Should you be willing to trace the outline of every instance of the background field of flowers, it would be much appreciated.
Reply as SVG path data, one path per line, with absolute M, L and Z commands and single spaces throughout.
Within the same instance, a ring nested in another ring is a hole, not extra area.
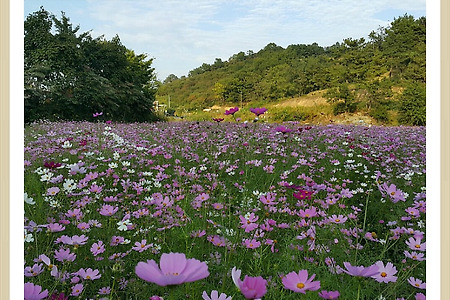
M 221 122 L 135 124 L 74 122 L 33 124 L 25 129 L 25 215 L 24 224 L 25 258 L 24 267 L 25 281 L 41 287 L 51 294 L 86 299 L 148 299 L 155 295 L 170 299 L 200 299 L 204 290 L 210 296 L 213 289 L 239 300 L 246 295 L 234 280 L 232 269 L 236 267 L 245 275 L 266 280 L 263 299 L 297 299 L 300 292 L 307 299 L 333 299 L 336 291 L 341 299 L 424 299 L 426 246 L 425 223 L 426 202 L 425 179 L 425 127 L 303 126 L 296 123 L 274 124 Z M 178 285 L 160 286 L 137 275 L 136 268 L 139 263 L 154 260 L 157 264 L 166 253 L 182 253 L 187 258 L 207 263 L 208 277 Z M 307 288 L 291 283 L 305 284 L 308 277 L 311 284 Z

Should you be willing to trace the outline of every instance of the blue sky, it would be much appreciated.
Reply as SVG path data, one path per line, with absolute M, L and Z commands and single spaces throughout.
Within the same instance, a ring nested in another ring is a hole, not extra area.
M 396 18 L 407 13 L 417 18 L 426 14 L 426 0 L 252 0 L 192 0 L 160 0 L 156 1 L 140 0 L 24 0 L 24 17 L 42 7 L 59 17 L 62 10 L 74 25 L 80 25 L 80 32 L 90 31 L 93 38 L 102 35 L 109 39 L 118 34 L 123 44 L 137 53 L 145 53 L 154 58 L 153 66 L 156 70 L 158 78 L 163 81 L 171 72 L 179 77 L 204 63 L 213 63 L 216 57 L 224 60 L 241 51 L 258 51 L 271 42 L 283 47 L 293 44 L 309 44 L 316 42 L 322 46 L 329 46 L 346 38 L 366 38 L 369 33 L 381 26 L 386 26 Z

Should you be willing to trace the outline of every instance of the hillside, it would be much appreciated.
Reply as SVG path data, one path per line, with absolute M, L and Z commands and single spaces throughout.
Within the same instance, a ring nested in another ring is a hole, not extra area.
M 237 53 L 224 62 L 218 58 L 211 64 L 205 63 L 190 72 L 187 77 L 178 78 L 174 75 L 169 75 L 159 88 L 156 97 L 159 104 L 170 106 L 169 113 L 188 118 L 204 119 L 221 111 L 211 107 L 270 107 L 274 116 L 272 121 L 299 120 L 339 121 L 341 114 L 367 116 L 378 123 L 395 123 L 399 121 L 406 124 L 423 125 L 420 117 L 408 115 L 411 106 L 416 107 L 424 101 L 419 96 L 425 89 L 425 67 L 426 21 L 424 17 L 415 20 L 412 16 L 405 15 L 396 19 L 388 26 L 371 32 L 367 41 L 363 38 L 357 39 L 348 38 L 331 46 L 323 47 L 316 44 L 306 45 L 290 45 L 285 48 L 272 43 L 257 52 L 250 51 Z M 325 116 L 324 120 L 320 116 Z

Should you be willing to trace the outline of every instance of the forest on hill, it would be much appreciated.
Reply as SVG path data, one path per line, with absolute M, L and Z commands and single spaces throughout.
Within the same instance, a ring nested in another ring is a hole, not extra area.
M 308 121 L 325 114 L 328 119 L 317 122 L 326 122 L 332 116 L 342 116 L 353 113 L 368 116 L 380 124 L 426 125 L 426 17 L 415 18 L 406 14 L 397 18 L 386 27 L 380 27 L 368 34 L 368 40 L 348 38 L 331 46 L 323 47 L 315 43 L 309 45 L 299 44 L 290 45 L 284 48 L 272 42 L 257 52 L 250 50 L 232 55 L 226 62 L 217 57 L 212 64 L 204 63 L 181 78 L 171 74 L 161 83 L 156 77 L 156 71 L 152 66 L 153 59 L 146 54 L 138 54 L 123 45 L 118 35 L 109 40 L 101 36 L 94 38 L 90 32 L 79 32 L 80 26 L 73 26 L 65 13 L 59 18 L 42 8 L 27 16 L 24 22 L 24 102 L 25 122 L 30 123 L 39 120 L 86 120 L 93 121 L 99 118 L 122 122 L 150 122 L 164 119 L 160 109 L 167 115 L 181 116 L 187 119 L 206 120 L 221 116 L 226 108 L 238 106 L 242 109 L 239 113 L 245 120 L 253 116 L 247 108 L 256 107 L 270 108 L 265 116 L 267 121 Z
M 172 74 L 167 77 L 158 89 L 156 99 L 161 103 L 167 103 L 170 96 L 170 114 L 182 115 L 182 113 L 197 111 L 215 106 L 263 106 L 285 99 L 300 97 L 316 91 L 322 91 L 323 96 L 332 105 L 334 115 L 346 112 L 363 111 L 381 123 L 389 123 L 394 115 L 398 124 L 425 125 L 426 44 L 426 17 L 416 18 L 406 14 L 395 19 L 386 27 L 380 27 L 368 34 L 368 40 L 348 38 L 331 46 L 322 47 L 315 43 L 309 45 L 295 44 L 283 48 L 271 42 L 258 52 L 248 51 L 232 55 L 226 62 L 217 57 L 212 64 L 205 63 L 189 72 L 188 76 L 178 77 Z

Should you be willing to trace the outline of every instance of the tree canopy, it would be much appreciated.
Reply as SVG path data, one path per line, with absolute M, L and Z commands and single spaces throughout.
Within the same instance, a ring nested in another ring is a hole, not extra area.
M 56 120 L 93 120 L 93 114 L 97 112 L 103 112 L 102 117 L 111 120 L 132 122 L 137 121 L 152 121 L 157 119 L 153 111 L 153 103 L 158 84 L 152 64 L 153 58 L 149 58 L 146 54 L 137 54 L 123 45 L 117 35 L 109 41 L 102 36 L 93 39 L 89 32 L 79 33 L 80 26 L 72 26 L 69 19 L 63 12 L 59 19 L 41 7 L 40 10 L 28 15 L 24 23 L 24 97 L 25 122 L 30 122 L 41 119 Z

